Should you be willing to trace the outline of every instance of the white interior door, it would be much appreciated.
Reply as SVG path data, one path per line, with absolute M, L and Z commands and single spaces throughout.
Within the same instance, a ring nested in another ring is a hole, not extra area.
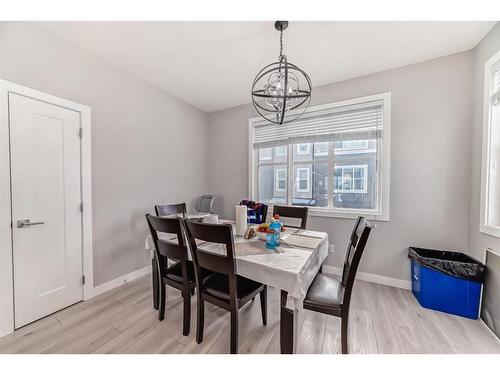
M 81 193 L 80 113 L 69 109 L 9 92 L 12 211 L 15 329 L 83 299 L 82 268 L 82 218 L 80 209 Z

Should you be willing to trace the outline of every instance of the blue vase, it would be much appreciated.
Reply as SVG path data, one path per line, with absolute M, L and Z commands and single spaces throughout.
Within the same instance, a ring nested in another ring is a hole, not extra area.
M 275 234 L 274 232 L 272 233 L 266 233 L 266 248 L 271 250 L 275 249 L 276 246 L 275 241 Z
M 281 225 L 281 222 L 278 220 L 274 220 L 273 218 L 273 220 L 271 223 L 269 228 L 275 232 L 275 236 L 274 243 L 275 241 L 275 246 L 280 246 Z

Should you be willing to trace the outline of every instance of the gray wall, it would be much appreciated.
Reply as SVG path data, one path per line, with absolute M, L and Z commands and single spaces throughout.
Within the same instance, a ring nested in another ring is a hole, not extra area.
M 472 96 L 474 57 L 472 50 L 430 61 L 324 86 L 314 89 L 312 105 L 389 91 L 392 93 L 391 205 L 390 222 L 378 222 L 360 267 L 362 271 L 399 279 L 410 280 L 407 250 L 409 245 L 465 250 L 468 243 L 469 184 L 471 156 L 470 135 L 470 126 L 472 119 Z M 226 217 L 234 217 L 234 205 L 248 195 L 248 119 L 256 116 L 250 105 L 245 105 L 209 114 L 209 141 L 208 186 L 211 191 L 221 196 L 216 205 L 216 211 Z M 335 254 L 327 259 L 327 264 L 338 266 L 342 263 L 353 220 L 311 217 L 309 224 L 311 228 L 327 231 L 335 247 Z
M 56 35 L 32 23 L 14 23 L 0 22 L 0 78 L 90 106 L 92 110 L 92 183 L 93 207 L 94 285 L 100 284 L 150 264 L 148 255 L 144 250 L 144 237 L 147 232 L 144 213 L 152 210 L 154 203 L 188 201 L 206 190 L 206 173 L 199 173 L 206 169 L 206 157 L 207 119 L 205 114 L 182 101 L 155 88 L 127 73 L 104 62 L 98 58 Z
M 497 23 L 487 36 L 481 41 L 475 49 L 475 65 L 474 76 L 473 99 L 474 113 L 471 131 L 472 147 L 472 152 L 471 159 L 472 165 L 470 179 L 471 188 L 470 203 L 469 249 L 472 256 L 483 262 L 485 254 L 484 251 L 487 246 L 497 252 L 500 252 L 500 239 L 479 232 L 480 202 L 482 142 L 484 83 L 484 65 L 487 60 L 500 50 L 500 23 Z

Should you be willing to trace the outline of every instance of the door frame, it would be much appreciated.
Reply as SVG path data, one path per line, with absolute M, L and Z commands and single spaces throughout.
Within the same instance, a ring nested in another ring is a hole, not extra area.
M 14 93 L 79 112 L 82 132 L 81 145 L 81 191 L 83 207 L 82 220 L 82 252 L 83 266 L 82 273 L 85 277 L 85 283 L 83 287 L 83 299 L 87 300 L 93 297 L 93 260 L 92 237 L 92 210 L 91 187 L 91 108 L 86 106 L 7 81 L 0 79 L 0 337 L 14 332 L 14 300 L 13 267 L 12 220 L 10 158 L 10 143 L 9 120 L 8 97 L 9 93 Z

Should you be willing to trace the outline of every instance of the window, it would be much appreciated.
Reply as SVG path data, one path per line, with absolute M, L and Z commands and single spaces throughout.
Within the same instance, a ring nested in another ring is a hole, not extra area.
M 286 169 L 282 168 L 280 168 L 275 170 L 276 178 L 275 187 L 276 185 L 276 191 L 279 192 L 285 192 L 286 190 Z
M 304 144 L 297 144 L 296 146 L 297 154 L 300 155 L 306 155 L 310 153 L 310 144 L 308 143 Z
M 254 200 L 274 204 L 310 206 L 310 215 L 340 217 L 355 217 L 361 214 L 373 220 L 389 220 L 390 116 L 390 94 L 386 93 L 334 103 L 310 107 L 306 111 L 298 120 L 282 125 L 271 124 L 260 118 L 251 119 L 249 123 L 250 129 L 249 148 L 250 166 L 249 170 L 250 194 Z
M 314 144 L 314 154 L 315 158 L 326 156 L 328 156 L 328 142 L 320 142 Z
M 367 171 L 368 167 L 365 163 L 365 165 L 361 165 L 335 166 L 334 169 L 335 182 L 334 191 L 336 193 L 367 193 Z
M 259 161 L 269 161 L 273 159 L 272 148 L 264 148 L 259 150 Z
M 278 157 L 286 157 L 287 153 L 287 149 L 286 146 L 279 146 L 275 148 L 275 155 Z
M 484 110 L 482 164 L 481 197 L 481 212 L 480 231 L 500 238 L 500 51 L 485 63 L 484 98 Z
M 350 150 L 367 149 L 368 147 L 368 140 L 344 140 L 346 141 L 342 141 L 342 145 L 340 149 L 343 150 Z
M 304 168 L 297 168 L 296 176 L 297 184 L 297 192 L 302 193 L 309 193 L 310 191 L 310 168 L 306 167 Z

